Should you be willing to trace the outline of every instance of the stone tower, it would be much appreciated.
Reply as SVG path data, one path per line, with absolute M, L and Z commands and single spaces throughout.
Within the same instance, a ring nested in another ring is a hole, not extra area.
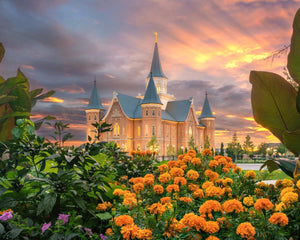
M 95 129 L 92 125 L 93 123 L 101 121 L 104 115 L 104 107 L 103 107 L 99 96 L 98 93 L 96 85 L 96 80 L 94 80 L 94 84 L 93 88 L 89 101 L 89 103 L 85 111 L 86 113 L 87 126 L 86 137 L 87 141 L 89 136 L 94 140 L 96 135 L 95 133 Z
M 201 114 L 199 118 L 198 117 L 199 122 L 205 126 L 206 127 L 204 131 L 204 144 L 207 138 L 208 138 L 210 145 L 211 148 L 215 148 L 215 138 L 214 140 L 215 133 L 215 129 L 214 124 L 215 118 L 212 113 L 208 99 L 207 95 L 207 91 L 206 93 L 205 100 L 203 106 Z

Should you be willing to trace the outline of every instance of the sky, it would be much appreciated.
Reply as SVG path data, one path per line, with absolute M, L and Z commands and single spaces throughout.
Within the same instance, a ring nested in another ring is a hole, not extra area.
M 31 120 L 37 120 L 48 115 L 54 116 L 59 120 L 69 124 L 69 131 L 73 133 L 72 145 L 85 141 L 85 112 L 94 82 L 97 78 L 97 86 L 103 105 L 107 109 L 115 91 L 134 96 L 145 93 L 145 79 L 149 73 L 154 47 L 154 32 L 158 32 L 158 47 L 163 70 L 168 79 L 168 93 L 176 95 L 177 100 L 193 97 L 196 111 L 200 113 L 207 90 L 211 108 L 215 114 L 216 140 L 216 148 L 222 141 L 226 144 L 231 141 L 233 133 L 236 132 L 240 142 L 244 141 L 246 135 L 250 135 L 256 145 L 262 142 L 279 142 L 269 131 L 254 123 L 251 105 L 251 85 L 249 81 L 250 70 L 271 71 L 283 75 L 288 51 L 273 58 L 268 57 L 275 51 L 284 48 L 290 44 L 293 18 L 300 5 L 300 1 L 292 0 L 165 0 L 116 0 L 110 1 L 102 0 L 66 0 L 36 1 L 0 0 L 0 41 L 4 45 L 6 52 L 0 67 L 0 74 L 6 78 L 16 75 L 17 68 L 21 69 L 30 81 L 31 89 L 42 88 L 46 91 L 55 90 L 55 95 L 45 101 L 38 102 L 32 112 Z M 55 130 L 46 124 L 38 133 L 47 137 Z

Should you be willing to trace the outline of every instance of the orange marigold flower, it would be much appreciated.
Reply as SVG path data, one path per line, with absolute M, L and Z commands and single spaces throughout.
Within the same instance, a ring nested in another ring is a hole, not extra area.
M 144 176 L 144 180 L 146 178 L 150 178 L 155 179 L 155 176 L 152 174 L 147 174 Z
M 197 180 L 199 177 L 199 173 L 197 171 L 193 170 L 189 170 L 187 173 L 187 178 L 189 178 L 191 180 Z
M 196 155 L 196 151 L 194 150 L 189 150 L 187 153 L 188 155 L 194 158 Z
M 222 209 L 227 213 L 231 213 L 233 212 L 238 213 L 243 212 L 243 206 L 241 202 L 235 199 L 233 199 L 225 201 L 222 205 Z
M 153 187 L 153 191 L 157 194 L 162 194 L 164 192 L 164 188 L 160 185 L 156 185 Z
M 206 223 L 206 227 L 204 231 L 211 234 L 218 232 L 220 229 L 219 223 L 214 221 L 207 221 Z
M 121 229 L 121 233 L 123 237 L 123 239 L 127 240 L 134 239 L 138 236 L 138 235 L 140 228 L 134 224 L 130 224 L 132 225 L 127 225 L 122 227 Z
M 219 238 L 212 235 L 209 236 L 209 237 L 204 240 L 221 240 Z
M 202 151 L 202 155 L 205 156 L 212 156 L 212 151 L 209 149 L 205 149 Z
M 254 203 L 253 199 L 249 194 L 249 197 L 245 197 L 243 200 L 244 205 L 248 206 L 249 207 L 254 205 Z
M 287 225 L 289 220 L 288 219 L 288 218 L 285 213 L 273 213 L 273 215 L 269 218 L 269 222 L 273 224 L 280 224 L 280 226 L 284 226 Z
M 185 155 L 182 160 L 184 163 L 187 163 L 191 162 L 191 161 L 193 157 L 189 155 Z
M 209 167 L 212 168 L 214 168 L 218 166 L 219 164 L 217 160 L 211 160 L 209 163 Z
M 222 170 L 225 174 L 226 173 L 230 171 L 229 168 L 225 167 L 223 167 Z
M 185 226 L 180 222 L 179 222 L 174 218 L 170 221 L 172 222 L 168 225 L 166 225 L 166 228 L 163 234 L 163 236 L 165 236 L 169 238 L 172 238 L 176 236 L 180 233 L 181 233 L 182 230 Z
M 210 181 L 214 181 L 213 182 L 217 180 L 219 178 L 219 174 L 209 169 L 207 169 L 204 173 L 205 175 L 209 177 Z
M 195 165 L 200 165 L 201 164 L 201 160 L 198 158 L 193 158 L 191 161 L 192 164 Z
M 186 170 L 188 166 L 185 164 L 184 164 L 180 166 L 181 169 Z
M 135 177 L 137 178 L 132 178 L 128 181 L 134 184 L 141 183 L 143 183 L 144 179 L 141 177 Z
M 158 169 L 160 173 L 162 173 L 167 172 L 169 168 L 168 165 L 164 164 L 163 164 L 159 166 Z
M 239 236 L 240 234 L 242 238 L 253 239 L 254 235 L 256 234 L 255 229 L 252 225 L 252 224 L 248 222 L 246 222 L 239 224 L 239 226 L 237 228 L 236 232 Z
M 282 180 L 278 179 L 280 180 L 278 180 L 275 182 L 275 186 L 278 188 L 282 188 L 283 184 L 282 186 Z
M 120 196 L 124 194 L 124 190 L 120 189 L 115 189 L 113 193 L 113 195 L 118 196 Z
M 293 185 L 293 181 L 288 179 L 284 179 L 283 181 L 282 179 L 282 185 L 284 188 L 288 187 L 292 187 Z
M 279 211 L 280 212 L 287 207 L 283 202 L 281 202 L 275 205 L 275 211 Z
M 207 189 L 209 187 L 214 186 L 214 183 L 209 181 L 207 181 L 203 183 L 202 186 L 203 189 Z
M 264 194 L 264 193 L 263 189 L 259 188 L 255 188 L 254 191 L 254 193 L 258 196 L 263 196 Z
M 205 202 L 200 206 L 199 211 L 199 213 L 202 215 L 208 214 L 209 219 L 210 218 L 213 218 L 212 213 L 212 211 L 216 212 L 217 211 L 221 211 L 221 205 L 218 201 L 214 200 L 209 200 Z
M 168 161 L 167 164 L 170 169 L 176 166 L 176 161 Z
M 153 185 L 154 183 L 154 178 L 153 178 L 147 177 L 149 178 L 144 178 L 144 185 L 149 186 Z
M 187 180 L 183 177 L 175 177 L 174 180 L 174 184 L 186 185 L 187 184 Z
M 263 189 L 268 187 L 268 185 L 264 182 L 260 182 L 256 185 L 260 188 Z
M 232 170 L 233 172 L 233 173 L 237 174 L 241 173 L 242 169 L 240 167 L 236 167 Z
M 136 183 L 138 184 L 134 184 L 133 187 L 134 191 L 138 193 L 144 189 L 144 187 L 143 183 Z
M 170 193 L 175 192 L 179 192 L 179 186 L 175 184 L 171 184 L 167 186 L 166 190 Z
M 187 197 L 180 197 L 178 200 L 183 202 L 190 203 L 193 201 L 191 198 Z
M 113 234 L 113 232 L 111 228 L 107 228 L 105 232 L 105 235 L 110 236 L 114 235 Z
M 152 239 L 152 231 L 148 229 L 140 229 L 138 232 L 137 238 L 139 239 L 146 240 Z
M 162 183 L 166 183 L 170 181 L 171 179 L 171 175 L 168 173 L 164 173 L 159 176 L 159 181 Z
M 283 189 L 282 189 L 280 193 L 280 197 L 283 197 L 286 193 L 291 192 L 293 192 L 295 189 L 292 187 L 287 187 Z
M 135 193 L 125 193 L 124 196 L 123 203 L 121 204 L 132 207 L 135 206 L 136 206 L 137 202 L 136 195 Z
M 116 225 L 121 227 L 122 226 L 132 224 L 134 223 L 134 221 L 132 217 L 128 215 L 121 215 L 116 217 L 115 216 L 114 221 Z
M 299 190 L 300 188 L 300 180 L 298 180 L 296 184 L 296 186 Z
M 132 151 L 129 153 L 133 156 L 135 156 L 137 153 L 137 151 Z
M 254 171 L 250 170 L 246 172 L 245 177 L 245 178 L 250 179 L 255 179 L 256 177 L 256 173 Z
M 146 150 L 146 154 L 150 156 L 152 155 L 152 154 L 151 150 L 147 149 L 149 150 Z
M 170 175 L 173 177 L 183 177 L 184 175 L 184 170 L 180 168 L 174 167 L 170 170 Z
M 226 178 L 222 180 L 222 181 L 223 186 L 227 187 L 225 186 L 231 186 L 233 184 L 233 180 L 230 178 Z
M 287 205 L 289 205 L 290 204 L 298 201 L 298 194 L 293 192 L 287 192 L 281 199 L 281 201 Z
M 171 202 L 171 198 L 169 197 L 164 197 L 160 199 L 160 202 L 163 204 L 170 203 Z
M 187 213 L 189 214 L 185 214 L 183 218 L 180 221 L 181 223 L 187 227 L 192 228 L 194 227 L 197 231 L 204 230 L 206 227 L 206 221 L 203 217 L 195 215 L 194 213 Z
M 223 189 L 219 187 L 218 187 L 213 186 L 206 188 L 205 192 L 205 196 L 207 197 L 222 196 L 225 194 L 225 189 Z
M 260 198 L 262 199 L 259 199 L 255 202 L 254 207 L 255 209 L 260 211 L 264 210 L 268 210 L 272 209 L 274 205 L 273 204 L 269 199 L 265 198 Z
M 196 198 L 200 198 L 200 199 L 204 198 L 204 194 L 202 189 L 199 189 L 195 191 L 192 193 L 192 195 L 195 199 Z
M 162 215 L 166 210 L 166 209 L 165 205 L 163 205 L 160 203 L 155 203 L 153 204 L 149 207 L 148 208 L 149 212 L 155 214 Z
M 102 211 L 106 211 L 107 208 L 105 204 L 103 202 L 102 204 L 98 204 L 96 208 L 97 210 Z
M 188 189 L 193 192 L 199 189 L 200 189 L 199 185 L 195 184 L 188 184 Z

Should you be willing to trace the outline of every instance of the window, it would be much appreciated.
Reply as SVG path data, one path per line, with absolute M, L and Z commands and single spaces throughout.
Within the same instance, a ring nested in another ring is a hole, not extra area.
M 139 125 L 138 127 L 138 137 L 140 137 L 141 131 L 141 129 Z
M 159 93 L 161 89 L 161 88 L 160 84 L 157 84 L 157 93 Z
M 91 116 L 89 114 L 88 119 L 89 120 L 91 120 Z
M 148 125 L 145 125 L 145 136 L 148 136 Z
M 97 116 L 95 114 L 94 119 L 95 120 L 97 120 Z
M 155 116 L 155 110 L 152 110 L 152 116 Z
M 189 135 L 191 138 L 192 134 L 192 128 L 193 127 L 189 126 Z
M 122 130 L 123 134 L 121 135 L 125 136 L 125 130 L 124 126 Z
M 119 136 L 120 134 L 120 128 L 118 123 L 115 123 L 113 131 L 114 131 L 114 136 Z
M 169 135 L 169 128 L 167 126 L 166 132 L 166 136 L 168 139 Z
M 158 111 L 158 116 L 160 116 L 160 111 Z
M 148 110 L 146 110 L 145 113 L 146 116 L 148 116 Z
M 152 136 L 156 135 L 155 134 L 155 126 L 152 126 Z

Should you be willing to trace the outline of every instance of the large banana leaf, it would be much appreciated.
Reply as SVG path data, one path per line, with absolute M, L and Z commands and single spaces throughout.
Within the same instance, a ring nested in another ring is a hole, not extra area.
M 5 50 L 2 43 L 0 43 L 0 64 L 4 56 L 5 52 Z
M 278 159 L 274 160 L 269 160 L 265 161 L 265 163 L 261 166 L 260 170 L 262 170 L 266 165 L 269 172 L 273 172 L 275 170 L 279 169 L 279 168 L 289 176 L 293 178 L 293 173 L 296 167 L 296 161 L 292 160 L 284 159 Z
M 254 117 L 257 123 L 270 130 L 274 135 L 280 139 L 287 148 L 296 154 L 300 154 L 300 147 L 293 142 L 297 130 L 300 130 L 300 115 L 297 111 L 296 106 L 296 99 L 297 93 L 293 86 L 280 76 L 274 73 L 253 71 L 250 74 L 250 81 L 252 85 L 251 99 Z
M 296 14 L 294 19 L 293 26 L 293 34 L 291 39 L 290 52 L 288 56 L 288 62 L 287 66 L 290 74 L 294 80 L 300 84 L 300 9 L 299 9 Z

